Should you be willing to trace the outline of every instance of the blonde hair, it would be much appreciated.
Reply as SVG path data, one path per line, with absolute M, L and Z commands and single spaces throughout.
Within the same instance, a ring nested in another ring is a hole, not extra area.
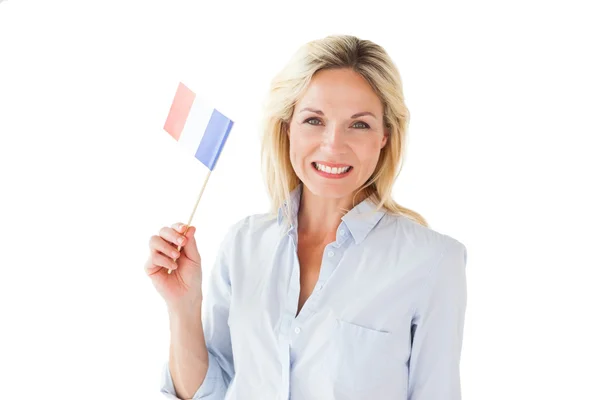
M 402 206 L 395 202 L 392 197 L 392 187 L 403 165 L 408 122 L 410 115 L 404 100 L 401 77 L 393 61 L 382 47 L 368 40 L 364 40 L 348 35 L 333 35 L 318 40 L 310 41 L 298 49 L 289 62 L 273 79 L 264 107 L 263 133 L 261 155 L 264 176 L 271 201 L 271 215 L 275 215 L 280 207 L 290 203 L 289 193 L 301 183 L 292 167 L 289 154 L 289 141 L 287 131 L 295 106 L 307 88 L 314 74 L 321 70 L 339 68 L 349 68 L 360 74 L 371 86 L 384 105 L 384 124 L 389 131 L 389 137 L 380 154 L 379 160 L 372 175 L 363 186 L 356 191 L 354 199 L 359 193 L 366 198 L 370 197 L 377 205 L 377 209 L 384 209 L 391 214 L 406 216 L 424 226 L 428 226 L 426 220 L 418 213 Z

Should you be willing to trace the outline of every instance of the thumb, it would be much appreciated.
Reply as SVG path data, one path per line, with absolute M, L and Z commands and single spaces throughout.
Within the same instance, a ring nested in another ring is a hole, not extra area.
M 191 260 L 200 263 L 200 256 L 197 248 L 197 244 L 194 235 L 196 231 L 195 227 L 190 225 L 185 234 L 186 239 L 187 239 L 185 244 L 182 248 L 182 252 Z

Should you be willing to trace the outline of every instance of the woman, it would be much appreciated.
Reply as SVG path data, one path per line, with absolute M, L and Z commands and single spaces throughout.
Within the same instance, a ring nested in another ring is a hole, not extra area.
M 273 209 L 267 214 L 249 216 L 232 226 L 221 244 L 206 294 L 201 291 L 201 262 L 191 226 L 184 238 L 182 224 L 162 228 L 150 241 L 151 254 L 144 268 L 168 306 L 171 334 L 169 363 L 165 365 L 163 393 L 173 399 L 366 399 L 455 400 L 461 397 L 459 368 L 466 303 L 466 247 L 454 238 L 432 230 L 420 215 L 399 205 L 391 198 L 392 186 L 401 166 L 409 114 L 405 105 L 399 73 L 386 52 L 376 44 L 350 36 L 333 36 L 305 44 L 273 81 L 267 105 L 262 156 Z

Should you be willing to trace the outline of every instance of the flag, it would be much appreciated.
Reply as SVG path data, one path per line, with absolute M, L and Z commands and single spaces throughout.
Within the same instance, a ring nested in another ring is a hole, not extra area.
M 212 171 L 219 157 L 233 125 L 233 121 L 214 108 L 205 103 L 189 88 L 180 82 L 163 129 L 172 136 L 182 147 L 184 151 L 194 156 Z

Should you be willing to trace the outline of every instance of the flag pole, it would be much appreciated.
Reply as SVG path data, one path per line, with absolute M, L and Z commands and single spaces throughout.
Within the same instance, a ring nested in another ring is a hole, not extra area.
M 183 234 L 184 236 L 186 235 L 191 223 L 201 198 L 206 186 L 212 171 L 213 170 L 209 170 L 208 174 L 207 174 L 200 192 L 196 202 L 193 210 L 186 225 L 186 228 Z M 182 246 L 180 244 L 176 250 L 180 251 Z M 168 269 L 168 274 L 171 274 L 172 270 Z M 174 258 L 173 261 L 177 261 Z

